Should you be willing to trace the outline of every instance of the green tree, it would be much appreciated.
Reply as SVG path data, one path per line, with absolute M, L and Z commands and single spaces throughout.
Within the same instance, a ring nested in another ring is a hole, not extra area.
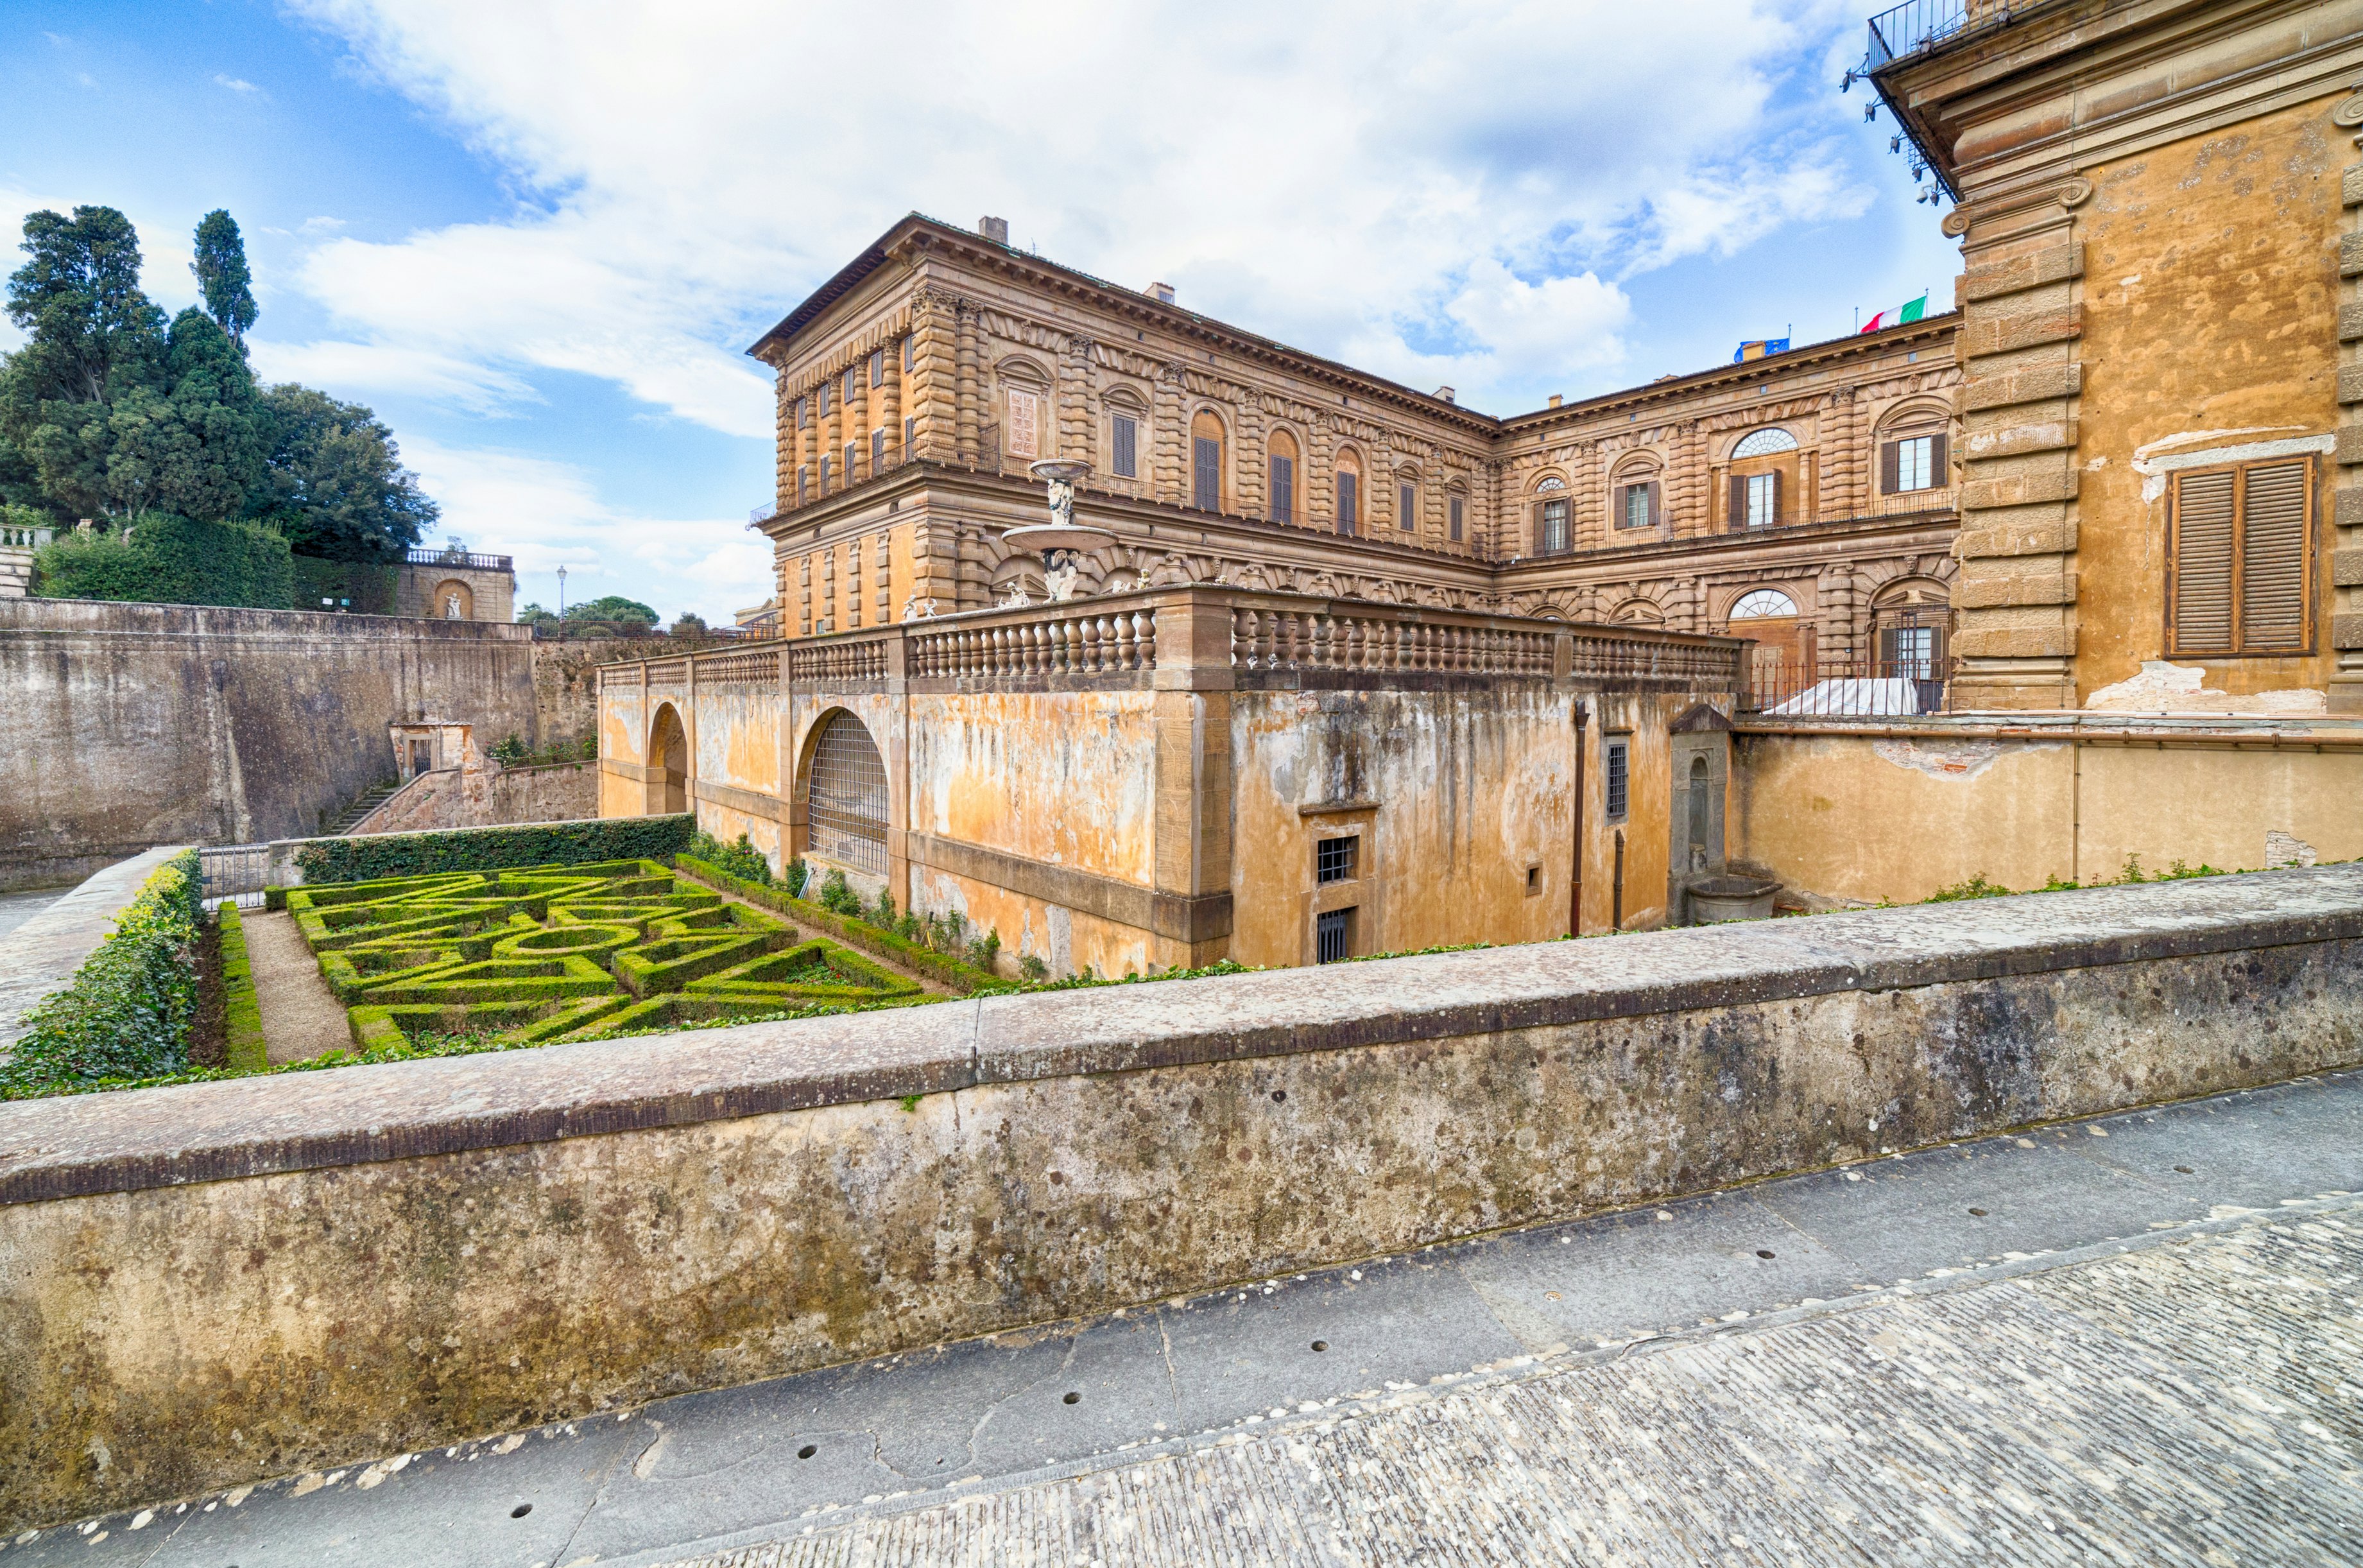
M 671 628 L 671 635 L 679 637 L 705 635 L 710 629 L 703 617 L 693 611 L 684 611 L 677 618 Z
M 636 622 L 641 625 L 654 627 L 660 618 L 653 607 L 618 595 L 607 595 L 586 603 L 569 606 L 564 617 L 567 621 L 588 620 L 620 622 Z
M 272 387 L 261 397 L 271 435 L 261 482 L 249 498 L 250 510 L 281 528 L 297 554 L 353 561 L 390 560 L 415 544 L 440 513 L 414 474 L 402 465 L 393 433 L 366 406 L 343 403 L 312 388 L 290 384 Z
M 77 206 L 70 218 L 44 209 L 25 218 L 22 248 L 30 259 L 8 278 L 7 314 L 29 339 L 0 366 L 0 438 L 12 450 L 0 463 L 0 476 L 22 482 L 27 470 L 50 508 L 68 516 L 114 515 L 117 510 L 108 472 L 113 442 L 112 403 L 138 389 L 153 389 L 163 374 L 168 350 L 164 316 L 139 286 L 140 259 L 136 232 L 119 210 L 100 206 Z
M 242 350 L 244 337 L 260 313 L 250 288 L 251 279 L 239 228 L 226 209 L 216 209 L 205 215 L 195 230 L 195 256 L 190 270 L 197 277 L 206 313 Z
M 529 602 L 516 611 L 516 621 L 519 624 L 554 627 L 561 624 L 560 617 L 537 603 Z
M 155 509 L 208 522 L 236 518 L 262 476 L 270 428 L 242 352 L 215 320 L 194 306 L 174 318 L 169 332 L 164 377 L 159 385 L 132 388 L 115 400 L 109 417 L 105 490 L 113 511 L 119 516 Z

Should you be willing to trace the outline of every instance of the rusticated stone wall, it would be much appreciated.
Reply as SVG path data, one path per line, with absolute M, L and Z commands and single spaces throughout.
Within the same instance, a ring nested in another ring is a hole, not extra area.
M 1 1529 L 421 1447 L 1529 1222 L 2032 1123 L 2289 1077 L 2363 1061 L 2363 866 L 2343 866 L 1130 986 L 956 1002 L 882 1013 L 0 1106 Z

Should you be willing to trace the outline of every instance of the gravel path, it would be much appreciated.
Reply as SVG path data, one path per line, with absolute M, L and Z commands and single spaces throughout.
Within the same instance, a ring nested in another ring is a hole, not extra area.
M 346 1012 L 329 989 L 291 916 L 284 912 L 250 911 L 241 912 L 270 1062 L 275 1065 L 309 1059 L 329 1050 L 351 1046 L 351 1036 Z

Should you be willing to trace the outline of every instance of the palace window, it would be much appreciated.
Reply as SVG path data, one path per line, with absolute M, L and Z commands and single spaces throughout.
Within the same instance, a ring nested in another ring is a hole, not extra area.
M 884 380 L 884 352 L 882 349 L 875 351 L 870 356 L 870 385 L 873 387 L 882 386 Z
M 1201 411 L 1193 421 L 1192 495 L 1193 506 L 1203 511 L 1216 512 L 1223 510 L 1223 425 L 1213 413 Z
M 1603 749 L 1603 768 L 1606 816 L 1611 822 L 1620 822 L 1627 818 L 1629 808 L 1629 736 L 1612 736 L 1605 739 Z
M 902 367 L 906 375 L 915 369 L 915 335 L 906 335 L 902 341 Z
M 1292 438 L 1285 430 L 1273 433 L 1270 445 L 1270 516 L 1275 522 L 1292 524 L 1296 521 L 1296 485 L 1297 448 Z
M 1448 517 L 1449 538 L 1453 542 L 1462 541 L 1464 528 L 1464 498 L 1456 495 L 1448 499 Z
M 796 471 L 795 490 L 797 504 L 802 505 L 806 501 L 808 472 L 806 467 L 800 466 Z
M 820 458 L 818 480 L 820 493 L 825 495 L 828 492 L 831 477 L 831 463 L 829 458 L 825 455 Z
M 1359 524 L 1359 473 L 1356 468 L 1343 466 L 1337 476 L 1337 532 L 1347 537 L 1357 536 Z
M 916 416 L 909 416 L 904 419 L 904 442 L 906 452 L 915 445 Z
M 855 370 L 849 366 L 842 374 L 842 402 L 849 406 L 854 402 L 857 384 L 857 378 Z
M 857 460 L 859 446 L 857 442 L 849 441 L 846 445 L 844 453 L 846 480 L 849 484 L 854 483 L 859 473 Z
M 1112 417 L 1112 461 L 1114 473 L 1119 477 L 1138 478 L 1137 451 L 1137 421 L 1131 417 L 1119 414 Z
M 1351 956 L 1355 909 L 1349 908 L 1321 912 L 1316 917 L 1316 962 L 1323 963 L 1340 962 Z
M 1415 486 L 1411 484 L 1399 484 L 1397 515 L 1399 531 L 1414 531 L 1416 522 L 1416 500 Z
M 1882 493 L 1891 495 L 1941 487 L 1946 473 L 1947 437 L 1942 431 L 1883 442 L 1880 450 Z
M 882 427 L 872 431 L 871 439 L 871 470 L 873 473 L 882 471 L 885 465 L 887 447 L 887 432 Z
M 817 417 L 825 418 L 828 416 L 830 407 L 830 393 L 833 383 L 829 381 L 823 381 L 817 387 L 815 394 L 815 412 Z
M 795 404 L 795 424 L 798 428 L 808 428 L 811 422 L 810 398 L 798 398 Z
M 2313 459 L 2302 455 L 2174 474 L 2170 510 L 2169 646 L 2176 654 L 2288 654 L 2303 652 L 2312 645 Z
M 1774 527 L 1780 520 L 1780 474 L 1775 472 L 1735 477 L 1732 482 L 1735 517 L 1747 528 Z
M 1008 422 L 1007 451 L 1014 456 L 1031 459 L 1038 455 L 1040 408 L 1040 398 L 1033 392 L 1013 388 L 1007 395 Z
M 1659 484 L 1656 480 L 1625 483 L 1616 488 L 1614 506 L 1615 524 L 1620 528 L 1638 528 L 1655 526 L 1659 519 Z
M 1316 841 L 1316 884 L 1324 884 L 1354 879 L 1358 873 L 1359 835 L 1323 839 Z

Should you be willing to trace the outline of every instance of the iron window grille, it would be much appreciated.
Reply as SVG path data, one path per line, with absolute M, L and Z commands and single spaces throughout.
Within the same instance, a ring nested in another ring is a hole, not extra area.
M 1323 964 L 1350 958 L 1353 908 L 1321 912 L 1316 917 L 1316 962 Z
M 1354 878 L 1357 874 L 1359 840 L 1359 835 L 1323 839 L 1316 841 L 1316 884 L 1324 885 Z
M 867 730 L 857 718 L 841 712 L 829 718 L 815 749 L 808 801 L 808 821 L 813 851 L 818 856 L 877 873 L 885 872 L 889 798 L 882 760 Z
M 1622 821 L 1627 817 L 1629 809 L 1629 739 L 1621 737 L 1607 740 L 1604 750 L 1604 773 L 1607 816 L 1613 821 Z

